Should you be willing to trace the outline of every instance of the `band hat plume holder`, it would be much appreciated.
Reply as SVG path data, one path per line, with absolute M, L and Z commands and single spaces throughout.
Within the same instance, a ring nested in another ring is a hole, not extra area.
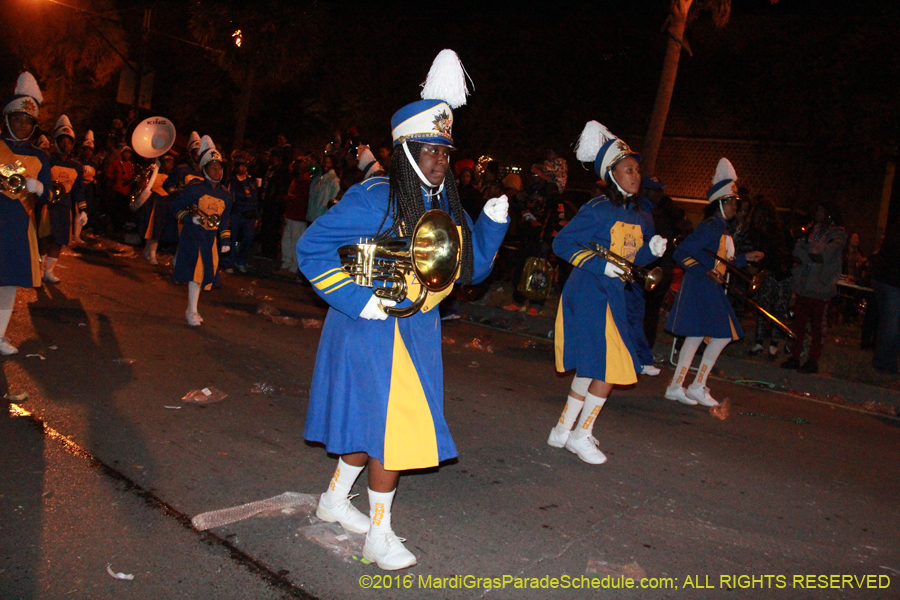
M 718 162 L 715 174 L 712 180 L 712 186 L 707 192 L 708 201 L 712 202 L 719 199 L 727 197 L 737 197 L 737 189 L 736 182 L 738 179 L 736 172 L 732 164 L 728 159 L 723 157 Z
M 5 100 L 3 114 L 8 115 L 14 113 L 26 113 L 36 120 L 39 115 L 39 106 L 43 101 L 43 97 L 37 81 L 27 70 L 19 75 L 13 95 Z
M 593 162 L 595 173 L 609 184 L 610 182 L 607 176 L 616 163 L 627 156 L 633 156 L 640 163 L 641 155 L 635 152 L 623 141 L 610 132 L 605 126 L 596 121 L 589 121 L 585 126 L 576 144 L 575 150 L 577 159 L 582 162 Z

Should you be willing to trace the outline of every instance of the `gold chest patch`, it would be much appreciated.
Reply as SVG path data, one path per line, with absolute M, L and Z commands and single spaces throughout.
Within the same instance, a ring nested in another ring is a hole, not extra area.
M 610 244 L 610 250 L 629 261 L 633 262 L 638 251 L 643 245 L 643 238 L 642 229 L 639 224 L 631 224 L 620 222 L 616 222 L 610 230 L 611 243 Z
M 74 168 L 58 166 L 53 166 L 51 169 L 51 180 L 58 182 L 64 186 L 66 193 L 70 193 L 78 174 Z

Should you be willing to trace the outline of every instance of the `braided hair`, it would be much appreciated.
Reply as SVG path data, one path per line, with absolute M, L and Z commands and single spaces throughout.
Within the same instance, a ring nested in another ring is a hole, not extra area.
M 401 228 L 414 226 L 430 207 L 426 207 L 422 195 L 420 179 L 402 150 L 392 152 L 391 161 L 389 203 L 374 241 L 384 241 L 401 235 Z M 459 283 L 464 284 L 471 283 L 474 271 L 474 258 L 471 233 L 453 176 L 449 175 L 445 178 L 444 187 L 454 221 L 460 226 L 462 233 L 461 261 Z M 407 141 L 413 160 L 418 161 L 423 143 Z M 390 226 L 382 231 L 389 215 L 391 219 Z

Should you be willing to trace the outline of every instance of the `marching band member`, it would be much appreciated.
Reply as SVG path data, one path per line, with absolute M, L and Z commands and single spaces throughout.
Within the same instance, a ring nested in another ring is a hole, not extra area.
M 167 225 L 172 219 L 171 211 L 172 203 L 172 198 L 165 188 L 165 182 L 175 173 L 175 155 L 171 150 L 159 158 L 159 165 L 155 175 L 149 187 L 150 191 L 150 196 L 147 202 L 151 206 L 144 231 L 145 247 L 143 254 L 151 265 L 158 265 L 157 250 L 160 238 Z
M 258 191 L 255 181 L 248 176 L 248 156 L 242 152 L 234 154 L 233 165 L 234 171 L 226 186 L 233 198 L 231 225 L 233 248 L 232 252 L 223 258 L 223 265 L 226 269 L 234 267 L 241 273 L 246 273 L 246 264 L 255 235 L 258 219 L 259 210 L 258 203 Z
M 192 180 L 203 181 L 205 176 L 199 163 L 199 157 L 201 150 L 201 139 L 196 131 L 192 131 L 189 137 L 187 148 L 188 152 L 185 162 L 178 165 L 175 170 L 174 174 L 168 177 L 163 185 L 164 190 L 171 195 L 178 188 L 183 188 Z
M 378 299 L 370 288 L 359 286 L 342 268 L 337 249 L 369 237 L 379 242 L 410 234 L 422 215 L 433 207 L 450 213 L 462 236 L 458 283 L 477 283 L 488 275 L 508 225 L 506 197 L 490 199 L 474 225 L 464 212 L 449 167 L 454 107 L 464 104 L 467 92 L 461 64 L 453 51 L 445 50 L 436 58 L 422 92 L 423 99 L 403 107 L 392 116 L 394 151 L 389 178 L 375 176 L 349 188 L 341 201 L 313 222 L 297 244 L 298 264 L 318 294 L 330 304 L 322 333 L 312 384 L 305 433 L 306 439 L 325 444 L 327 451 L 341 456 L 327 491 L 321 497 L 316 516 L 355 532 L 367 532 L 364 556 L 386 570 L 404 569 L 416 564 L 416 558 L 392 531 L 391 507 L 401 471 L 433 467 L 458 455 L 444 417 L 440 321 L 437 305 L 453 286 L 429 295 L 422 310 L 402 319 L 385 314 L 382 306 L 392 306 L 394 301 Z M 363 515 L 349 502 L 348 494 L 358 475 L 368 465 L 369 518 Z M 441 74 L 457 85 L 436 90 Z M 411 277 L 410 297 L 417 297 L 419 284 Z M 375 348 L 388 350 L 388 365 L 383 358 Z M 409 306 L 409 297 L 397 306 Z
M 179 222 L 184 224 L 179 240 L 173 276 L 175 282 L 188 282 L 188 306 L 185 316 L 190 326 L 199 326 L 203 320 L 198 311 L 198 302 L 201 289 L 208 290 L 218 281 L 219 253 L 217 246 L 217 233 L 221 246 L 221 252 L 228 252 L 230 248 L 229 216 L 231 212 L 232 195 L 220 185 L 223 174 L 222 158 L 209 136 L 203 136 L 198 156 L 199 169 L 204 175 L 204 181 L 190 183 L 173 202 L 171 211 Z
M 554 239 L 553 251 L 575 267 L 566 283 L 559 303 L 555 333 L 556 368 L 558 372 L 576 371 L 565 406 L 558 423 L 551 431 L 548 442 L 551 447 L 565 448 L 589 464 L 603 464 L 606 458 L 592 434 L 595 421 L 614 386 L 634 384 L 641 366 L 629 335 L 626 309 L 624 271 L 586 248 L 586 244 L 593 242 L 639 266 L 647 264 L 665 252 L 666 240 L 656 235 L 645 243 L 645 217 L 639 207 L 640 172 L 639 156 L 598 122 L 592 120 L 585 127 L 578 141 L 576 156 L 582 162 L 593 162 L 596 174 L 606 182 L 606 193 L 588 202 Z
M 59 259 L 62 248 L 69 244 L 73 208 L 78 212 L 74 222 L 81 228 L 86 225 L 88 218 L 85 200 L 82 163 L 73 158 L 75 142 L 75 132 L 67 116 L 62 114 L 58 119 L 54 132 L 54 143 L 58 151 L 50 156 L 52 181 L 62 186 L 63 194 L 59 199 L 45 207 L 42 212 L 41 237 L 43 272 L 42 281 L 49 283 L 59 283 L 59 278 L 54 272 L 54 268 Z
M 29 140 L 34 130 L 43 98 L 36 80 L 29 72 L 20 75 L 13 95 L 6 99 L 3 106 L 4 132 L 0 145 L 0 163 L 5 171 L 8 166 L 24 167 L 25 189 L 18 193 L 10 189 L 7 180 L 0 187 L 0 292 L 0 354 L 11 355 L 19 351 L 4 337 L 14 308 L 17 287 L 41 287 L 41 276 L 36 229 L 34 223 L 35 208 L 46 203 L 51 186 L 50 165 L 48 157 L 30 144 Z
M 722 157 L 717 166 L 712 186 L 707 193 L 709 202 L 704 211 L 706 218 L 675 250 L 674 259 L 686 272 L 670 313 L 665 329 L 675 335 L 685 337 L 673 378 L 665 393 L 665 398 L 690 405 L 717 406 L 718 402 L 710 395 L 706 381 L 721 351 L 732 341 L 743 338 L 743 331 L 722 287 L 726 265 L 705 251 L 708 250 L 740 267 L 763 258 L 763 252 L 753 251 L 735 257 L 734 244 L 728 232 L 728 223 L 736 214 L 738 201 L 735 170 L 729 160 Z M 684 385 L 695 354 L 704 338 L 709 338 L 694 382 L 685 390 Z M 719 281 L 715 281 L 708 275 L 711 271 L 719 274 Z
M 92 130 L 88 130 L 81 144 L 78 160 L 82 167 L 82 174 L 85 202 L 85 213 L 94 210 L 95 185 L 96 171 L 94 160 L 94 135 Z M 81 232 L 83 227 L 80 223 L 79 214 L 74 214 L 73 225 L 73 232 L 72 241 L 76 243 L 83 243 L 81 236 Z

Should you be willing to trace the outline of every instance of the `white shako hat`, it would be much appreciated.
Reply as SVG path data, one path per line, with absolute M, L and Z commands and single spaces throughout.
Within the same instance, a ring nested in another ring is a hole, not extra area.
M 38 137 L 38 138 L 34 145 L 37 148 L 49 152 L 50 144 L 49 139 L 43 134 Z
M 736 182 L 738 178 L 735 169 L 729 160 L 723 157 L 719 161 L 712 182 L 712 186 L 707 192 L 708 201 L 712 202 L 721 198 L 730 197 L 738 197 Z
M 4 105 L 3 114 L 8 115 L 14 113 L 26 113 L 36 120 L 39 115 L 39 106 L 43 101 L 43 97 L 38 84 L 34 77 L 27 71 L 19 75 L 13 95 L 6 99 Z
M 75 138 L 75 132 L 67 115 L 61 115 L 57 121 L 53 135 L 55 139 L 61 136 L 69 136 L 74 142 Z
M 430 69 L 421 93 L 422 100 L 406 105 L 395 113 L 391 120 L 393 145 L 402 145 L 406 140 L 418 142 L 453 147 L 452 135 L 453 109 L 465 105 L 468 92 L 465 80 L 467 74 L 454 50 L 444 49 L 436 57 Z
M 201 139 L 199 135 L 196 131 L 192 131 L 190 134 L 187 145 L 187 150 L 190 151 L 194 149 L 199 149 L 201 146 Z
M 215 161 L 222 162 L 222 157 L 210 136 L 204 135 L 201 140 L 200 146 L 199 163 L 200 170 L 202 169 L 209 163 Z
M 88 130 L 85 135 L 82 145 L 83 147 L 87 147 L 94 148 L 94 135 L 92 130 Z
M 623 158 L 627 156 L 633 156 L 640 162 L 641 156 L 630 148 L 625 142 L 614 135 L 603 125 L 596 121 L 589 121 L 585 126 L 576 144 L 575 150 L 577 159 L 582 162 L 593 162 L 595 173 L 608 184 L 612 183 L 609 174 L 613 167 Z

